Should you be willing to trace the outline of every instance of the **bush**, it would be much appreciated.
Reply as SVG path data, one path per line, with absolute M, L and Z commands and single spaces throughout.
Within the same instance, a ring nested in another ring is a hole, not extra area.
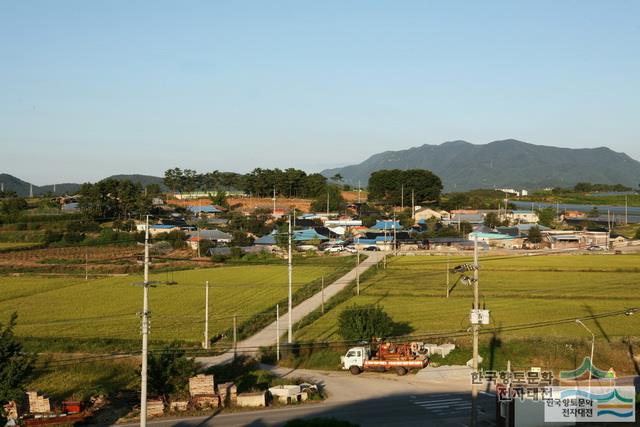
M 222 254 L 220 254 L 216 253 L 217 254 L 213 254 L 211 257 L 212 262 L 217 263 L 224 263 L 228 258 L 228 257 Z
M 44 236 L 44 243 L 47 244 L 53 243 L 62 240 L 63 234 L 59 232 L 51 230 L 46 230 Z
M 528 238 L 529 242 L 534 243 L 538 243 L 542 242 L 542 235 L 540 231 L 539 227 L 535 226 L 530 228 L 528 234 Z
M 241 248 L 237 247 L 232 247 L 230 248 L 231 254 L 231 258 L 234 259 L 240 259 L 242 258 L 244 254 Z
M 64 233 L 62 241 L 67 244 L 73 244 L 82 242 L 84 240 L 84 236 L 82 233 L 76 232 L 66 232 L 68 233 Z
M 369 340 L 375 337 L 381 338 L 390 335 L 393 331 L 394 323 L 390 316 L 379 306 L 375 305 L 370 305 L 358 306 L 354 304 L 343 311 L 340 315 L 338 321 L 338 329 L 340 334 L 345 340 L 352 341 Z

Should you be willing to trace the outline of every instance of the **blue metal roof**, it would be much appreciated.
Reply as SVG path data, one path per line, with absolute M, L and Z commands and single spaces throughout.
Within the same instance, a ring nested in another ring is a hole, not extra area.
M 298 230 L 294 231 L 294 235 L 293 237 L 294 241 L 306 241 L 318 239 L 319 240 L 329 240 L 329 238 L 316 232 L 314 229 L 306 229 L 304 230 Z
M 366 245 L 375 245 L 376 243 L 376 239 L 357 239 L 356 243 Z
M 389 230 L 397 229 L 401 229 L 402 227 L 398 221 L 386 220 L 377 220 L 375 225 L 371 227 L 371 229 L 382 230 L 386 229 Z

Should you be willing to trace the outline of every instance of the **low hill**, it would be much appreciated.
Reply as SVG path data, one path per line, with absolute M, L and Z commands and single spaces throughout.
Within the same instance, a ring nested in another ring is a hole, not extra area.
M 49 193 L 58 195 L 65 194 L 71 194 L 77 192 L 81 185 L 78 183 L 68 183 L 52 184 L 40 186 L 33 185 L 12 175 L 3 173 L 0 176 L 0 184 L 5 190 L 14 191 L 21 197 L 27 197 L 32 190 L 34 196 L 43 195 Z M 163 192 L 168 189 L 163 182 L 163 178 L 149 175 L 131 174 L 111 175 L 104 179 L 130 180 L 135 183 L 139 183 L 145 186 L 152 184 L 159 184 Z
M 344 182 L 356 186 L 359 180 L 364 187 L 372 172 L 383 169 L 428 169 L 440 176 L 446 191 L 460 191 L 477 188 L 509 187 L 531 189 L 549 187 L 568 187 L 580 182 L 589 182 L 611 184 L 623 184 L 636 189 L 640 180 L 640 163 L 623 153 L 615 152 L 605 147 L 589 149 L 576 149 L 537 145 L 511 139 L 492 142 L 487 144 L 472 144 L 465 141 L 452 141 L 437 145 L 424 145 L 404 150 L 383 152 L 372 156 L 361 163 L 349 166 L 324 170 L 321 173 L 328 178 L 338 173 L 344 178 Z

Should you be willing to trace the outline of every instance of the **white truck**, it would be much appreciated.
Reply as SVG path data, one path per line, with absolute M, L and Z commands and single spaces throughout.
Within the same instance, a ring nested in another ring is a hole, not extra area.
M 341 366 L 343 370 L 349 370 L 353 375 L 357 375 L 366 370 L 384 372 L 382 371 L 393 370 L 399 375 L 405 375 L 411 369 L 421 369 L 427 366 L 429 362 L 428 356 L 417 347 L 415 343 L 405 344 L 385 343 L 380 345 L 376 355 L 372 355 L 371 348 L 367 346 L 354 347 L 348 350 L 345 356 L 341 356 Z

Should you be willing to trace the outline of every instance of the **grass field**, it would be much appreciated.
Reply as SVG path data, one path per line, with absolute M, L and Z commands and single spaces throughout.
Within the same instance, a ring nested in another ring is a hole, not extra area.
M 85 280 L 81 278 L 51 278 L 34 276 L 14 277 L 2 276 L 0 280 L 0 320 L 8 319 L 11 312 L 18 311 L 19 317 L 16 332 L 18 336 L 41 337 L 45 338 L 60 337 L 79 339 L 138 339 L 140 330 L 138 313 L 142 306 L 142 287 L 133 285 L 143 278 L 134 276 Z M 202 341 L 204 317 L 204 281 L 210 281 L 210 336 L 232 328 L 233 316 L 237 315 L 239 324 L 287 297 L 287 266 L 282 264 L 234 266 L 153 274 L 150 279 L 160 283 L 150 289 L 151 339 L 165 341 L 177 339 L 197 343 Z M 295 266 L 293 280 L 294 292 L 323 275 L 327 276 L 342 268 L 348 268 L 351 258 L 331 257 L 318 257 Z M 176 281 L 174 285 L 164 284 L 167 280 Z
M 544 256 L 491 259 L 480 258 L 480 300 L 491 312 L 491 328 L 581 316 L 633 307 L 640 307 L 640 255 L 573 255 L 569 256 Z M 353 304 L 381 304 L 395 321 L 406 322 L 411 335 L 464 330 L 469 326 L 468 318 L 473 296 L 471 287 L 459 284 L 452 290 L 450 298 L 445 298 L 446 257 L 394 257 L 387 268 L 364 283 L 359 297 L 354 297 L 311 324 L 296 332 L 296 338 L 301 341 L 324 340 L 340 340 L 337 330 L 337 318 L 344 309 Z M 623 316 L 586 322 L 599 337 L 612 338 L 637 335 L 640 330 L 640 312 L 633 316 Z M 508 332 L 503 338 L 534 337 L 583 337 L 587 332 L 574 323 Z M 472 261 L 468 258 L 451 258 L 451 266 Z M 458 275 L 450 274 L 452 284 Z
M 0 242 L 0 251 L 5 250 L 23 248 L 27 248 L 35 246 L 39 244 L 40 243 L 28 242 Z

